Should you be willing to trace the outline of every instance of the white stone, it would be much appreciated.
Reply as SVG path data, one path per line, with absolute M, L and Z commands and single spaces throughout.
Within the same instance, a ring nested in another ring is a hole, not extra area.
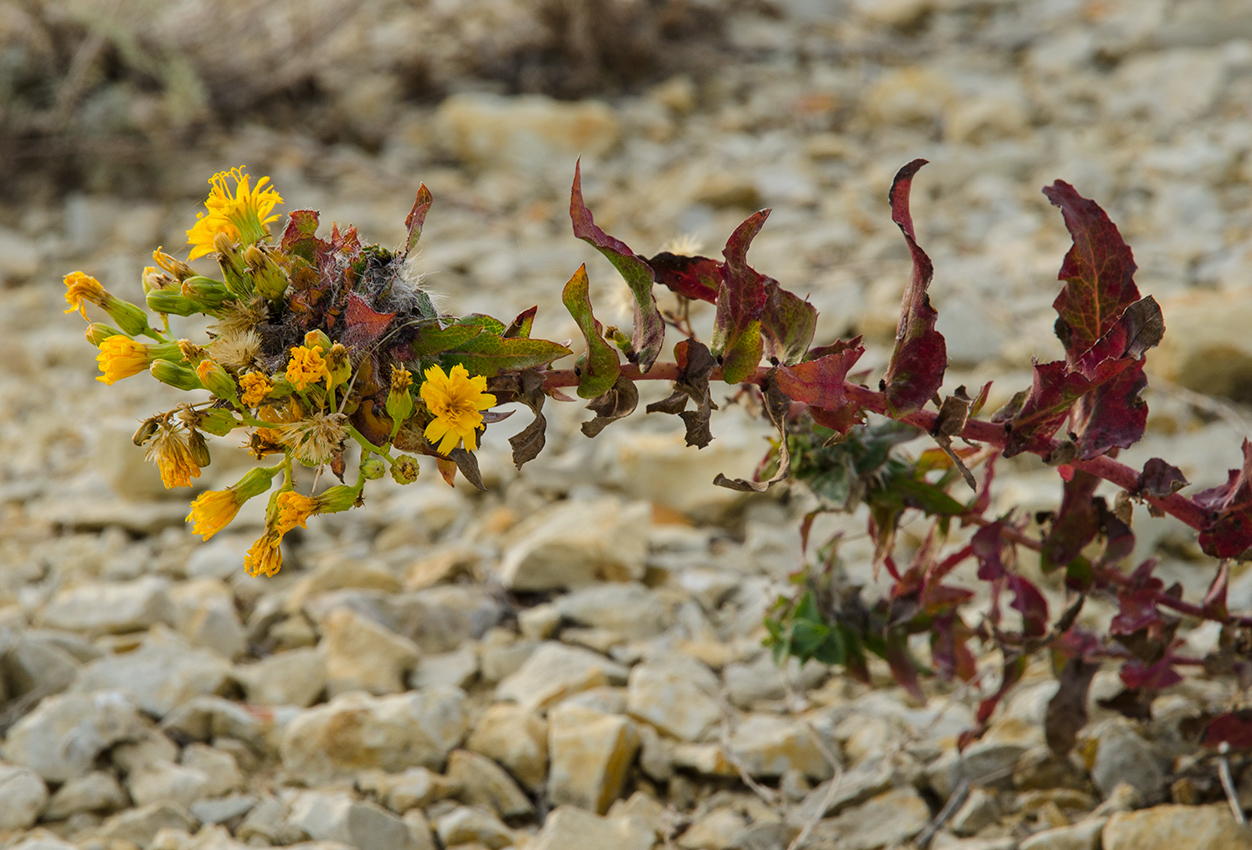
M 496 690 L 496 698 L 500 700 L 512 700 L 530 709 L 545 708 L 573 694 L 595 687 L 625 681 L 627 669 L 592 651 L 547 641 L 535 650 L 517 672 L 500 682 Z
M 325 652 L 327 687 L 332 696 L 350 691 L 362 690 L 375 694 L 399 693 L 405 689 L 404 677 L 417 663 L 420 653 L 414 642 L 347 608 L 337 608 L 329 613 L 323 623 L 324 635 L 321 647 Z
M 172 624 L 176 615 L 167 580 L 157 576 L 147 576 L 128 582 L 82 584 L 59 592 L 41 612 L 40 623 L 43 627 L 94 633 L 121 633 L 145 630 L 157 623 Z
M 288 820 L 317 841 L 336 841 L 354 847 L 375 850 L 410 850 L 413 844 L 407 825 L 397 816 L 373 804 L 355 800 L 350 794 L 307 791 L 298 795 L 292 804 Z
M 306 707 L 315 703 L 326 688 L 326 659 L 323 650 L 310 647 L 303 647 L 280 652 L 262 659 L 254 664 L 235 666 L 233 675 L 242 683 L 249 703 L 260 705 L 291 705 Z
M 715 696 L 720 686 L 716 676 L 704 665 L 691 659 L 672 657 L 664 663 L 647 663 L 638 665 L 631 670 L 628 685 L 627 708 L 633 717 L 652 724 L 665 734 L 687 741 L 696 741 L 705 737 L 720 723 L 722 716 L 721 706 Z
M 650 507 L 645 503 L 626 503 L 613 498 L 561 502 L 545 507 L 510 531 L 499 569 L 500 578 L 506 587 L 516 591 L 549 590 L 582 586 L 599 581 L 621 581 L 643 578 L 647 550 L 646 539 L 640 532 L 650 519 Z
M 28 829 L 35 824 L 48 801 L 49 795 L 47 787 L 39 775 L 29 768 L 0 763 L 0 832 Z
M 46 699 L 33 711 L 21 718 L 8 732 L 4 752 L 6 760 L 33 769 L 47 781 L 62 782 L 83 774 L 90 770 L 98 754 L 118 742 L 137 739 L 146 727 L 133 702 L 124 694 L 114 691 L 104 691 L 92 694 L 72 693 Z
M 497 703 L 490 706 L 479 718 L 466 742 L 466 747 L 499 763 L 528 788 L 535 792 L 542 787 L 546 779 L 549 758 L 548 733 L 548 722 L 533 710 L 524 706 L 511 703 Z
M 48 820 L 61 820 L 79 812 L 91 812 L 107 814 L 130 805 L 127 793 L 112 773 L 103 771 L 92 771 L 71 779 L 62 784 L 52 796 L 45 811 Z
M 652 850 L 654 835 L 652 831 L 631 817 L 604 818 L 573 806 L 565 805 L 557 807 L 549 814 L 540 831 L 527 845 L 527 850 L 598 850 Z
M 549 747 L 551 758 L 548 786 L 549 798 L 556 804 L 568 803 L 602 815 L 620 794 L 640 744 L 634 724 L 626 717 L 603 713 L 576 705 L 562 704 L 552 710 L 549 717 L 550 730 Z
M 815 732 L 806 724 L 791 718 L 754 713 L 738 724 L 731 735 L 729 747 L 751 776 L 781 776 L 789 770 L 796 770 L 813 779 L 826 779 L 832 774 L 832 766 L 822 751 L 821 742 L 814 739 Z

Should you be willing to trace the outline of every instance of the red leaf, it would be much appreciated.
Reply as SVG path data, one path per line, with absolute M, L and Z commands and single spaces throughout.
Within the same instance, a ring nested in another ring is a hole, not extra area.
M 645 372 L 649 370 L 660 353 L 664 339 L 664 322 L 656 303 L 652 289 L 655 277 L 651 267 L 624 243 L 608 235 L 595 224 L 591 213 L 584 204 L 581 188 L 580 164 L 576 164 L 576 169 L 571 191 L 570 215 L 575 236 L 597 248 L 618 270 L 635 297 L 632 345 L 640 369 Z
M 1220 558 L 1241 556 L 1252 544 L 1252 443 L 1245 439 L 1242 445 L 1244 461 L 1241 469 L 1229 471 L 1226 484 L 1197 493 L 1192 499 L 1200 507 L 1216 512 L 1216 516 L 1199 535 L 1199 542 L 1204 552 Z
M 378 313 L 358 294 L 352 291 L 349 295 L 345 315 L 345 325 L 342 337 L 346 344 L 350 342 L 350 348 L 357 350 L 368 348 L 387 330 L 396 313 Z
M 1139 479 L 1138 490 L 1145 495 L 1160 498 L 1170 495 L 1187 486 L 1189 482 L 1178 468 L 1171 465 L 1159 458 L 1151 458 L 1145 464 Z
M 1147 629 L 1162 622 L 1156 603 L 1159 593 L 1159 588 L 1145 588 L 1123 593 L 1119 595 L 1119 611 L 1110 622 L 1110 635 L 1131 635 L 1143 629 Z
M 917 664 L 909 651 L 906 633 L 901 629 L 892 629 L 887 632 L 885 658 L 897 683 L 917 701 L 924 704 L 926 700 L 919 681 Z
M 1229 614 L 1227 606 L 1227 593 L 1229 578 L 1229 561 L 1223 560 L 1220 565 L 1218 572 L 1205 595 L 1203 602 L 1203 609 L 1206 616 L 1219 621 L 1225 620 Z
M 1075 402 L 1091 388 L 1091 382 L 1080 373 L 1070 371 L 1065 361 L 1056 361 L 1042 365 L 1034 363 L 1032 389 L 1021 399 L 1019 408 L 1009 412 L 1010 430 L 1003 453 L 1006 458 L 1037 448 L 1051 438 L 1067 417 Z
M 1073 242 L 1057 277 L 1067 283 L 1053 304 L 1059 315 L 1055 330 L 1065 347 L 1068 360 L 1072 363 L 1107 332 L 1127 308 L 1141 297 L 1133 279 L 1136 266 L 1130 249 L 1122 239 L 1117 228 L 1095 202 L 1082 197 L 1067 183 L 1059 180 L 1042 191 L 1050 202 L 1061 209 Z
M 407 230 L 406 253 L 412 252 L 419 240 L 422 232 L 425 218 L 433 202 L 433 197 L 423 182 L 419 187 L 414 206 L 406 217 L 405 224 Z
M 794 364 L 804 356 L 813 338 L 816 329 L 817 311 L 809 302 L 782 288 L 773 280 L 766 280 L 766 301 L 761 318 L 761 331 L 765 346 L 765 356 L 775 363 Z
M 319 213 L 314 210 L 297 210 L 289 213 L 288 220 L 280 241 L 282 252 L 297 255 L 312 264 L 315 260 L 320 242 L 315 236 L 319 221 Z
M 504 338 L 529 338 L 537 311 L 537 305 L 529 308 L 518 315 L 501 335 Z
M 1067 565 L 1081 554 L 1082 549 L 1096 537 L 1100 528 L 1100 519 L 1093 502 L 1093 495 L 1101 479 L 1082 470 L 1074 470 L 1073 477 L 1064 483 L 1062 502 L 1047 534 L 1042 542 L 1042 568 L 1046 571 Z
M 1009 575 L 1007 585 L 1015 597 L 1010 606 L 1022 614 L 1024 635 L 1036 637 L 1046 634 L 1048 627 L 1048 606 L 1045 598 L 1033 583 L 1017 575 Z
M 1070 657 L 1058 677 L 1058 689 L 1048 704 L 1045 716 L 1045 738 L 1050 751 L 1059 756 L 1066 756 L 1076 743 L 1078 733 L 1086 724 L 1088 718 L 1087 697 L 1091 681 L 1100 668 L 1099 663 L 1088 662 L 1080 657 Z
M 860 406 L 846 399 L 844 388 L 847 373 L 865 351 L 858 336 L 841 350 L 816 359 L 778 368 L 776 374 L 779 387 L 790 399 L 810 405 L 815 420 L 828 427 L 836 427 L 827 423 L 834 422 L 845 426 L 834 429 L 844 434 L 854 421 L 860 421 Z
M 936 394 L 942 383 L 947 363 L 945 341 L 936 328 L 937 313 L 931 306 L 927 290 L 933 276 L 933 266 L 928 256 L 917 244 L 909 206 L 909 200 L 912 178 L 927 161 L 916 159 L 902 168 L 895 176 L 889 195 L 893 221 L 899 226 L 909 247 L 913 262 L 912 276 L 903 298 L 902 310 L 891 360 L 882 385 L 890 409 L 897 415 L 919 410 Z
M 1252 710 L 1244 709 L 1225 713 L 1214 718 L 1209 722 L 1202 739 L 1202 745 L 1216 748 L 1224 742 L 1237 751 L 1252 749 Z
M 667 252 L 663 252 L 645 260 L 653 271 L 657 281 L 679 295 L 690 299 L 715 303 L 722 278 L 722 262 L 702 256 L 688 257 Z
M 992 582 L 1001 579 L 1007 574 L 1001 558 L 1003 525 L 999 520 L 982 528 L 971 537 L 972 552 L 979 562 L 977 576 L 980 580 Z
M 1123 666 L 1120 672 L 1120 677 L 1126 688 L 1135 689 L 1160 690 L 1183 681 L 1182 676 L 1172 668 L 1173 658 L 1167 653 L 1163 658 L 1147 666 L 1139 659 L 1132 659 Z
M 761 329 L 761 317 L 767 300 L 766 283 L 768 279 L 749 266 L 746 261 L 746 254 L 754 237 L 759 233 L 770 212 L 764 209 L 747 218 L 732 234 L 722 252 L 726 258 L 722 270 L 723 280 L 717 296 L 713 333 L 710 346 L 712 353 L 721 359 L 724 379 L 729 383 L 737 383 L 748 377 L 759 364 L 764 351 Z

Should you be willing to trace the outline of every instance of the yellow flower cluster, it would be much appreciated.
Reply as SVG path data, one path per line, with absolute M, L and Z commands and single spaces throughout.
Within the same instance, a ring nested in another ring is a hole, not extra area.
M 325 379 L 329 389 L 330 381 L 330 375 L 322 350 L 315 346 L 298 346 L 291 349 L 291 357 L 287 367 L 286 374 L 287 379 L 297 390 L 302 392 L 310 385 Z

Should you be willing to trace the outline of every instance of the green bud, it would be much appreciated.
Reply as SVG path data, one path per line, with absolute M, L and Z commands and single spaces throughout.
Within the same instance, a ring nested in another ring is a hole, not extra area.
M 303 342 L 304 346 L 308 348 L 316 347 L 325 350 L 330 349 L 332 342 L 326 333 L 318 328 L 305 334 Z
M 393 422 L 395 429 L 413 414 L 415 407 L 411 392 L 409 389 L 399 390 L 393 387 L 388 394 L 385 405 L 386 412 Z
M 408 455 L 402 455 L 391 465 L 391 473 L 393 480 L 400 484 L 405 485 L 410 484 L 417 480 L 419 472 L 419 467 L 415 457 Z
M 123 333 L 125 333 L 132 338 L 151 330 L 145 313 L 140 307 L 127 301 L 108 295 L 101 306 L 116 323 Z
M 86 339 L 94 346 L 99 347 L 103 341 L 109 337 L 119 335 L 121 332 L 116 329 L 102 323 L 90 323 L 85 333 Z
M 359 467 L 362 477 L 368 480 L 376 480 L 381 478 L 386 470 L 386 463 L 380 458 L 371 454 L 363 458 Z
M 142 422 L 132 438 L 134 445 L 141 447 L 146 444 L 148 440 L 154 436 L 159 427 L 156 417 L 151 417 Z
M 149 368 L 151 373 L 158 381 L 185 391 L 203 389 L 204 387 L 193 370 L 165 359 L 158 359 L 153 361 Z
M 221 282 L 207 277 L 197 276 L 185 280 L 181 287 L 181 294 L 201 305 L 205 311 L 216 311 L 221 309 L 224 304 L 235 301 L 235 296 L 227 286 Z
M 173 315 L 187 316 L 204 311 L 201 304 L 170 290 L 152 290 L 146 296 L 146 301 L 148 308 L 158 313 Z
M 202 430 L 215 436 L 226 436 L 235 428 L 242 424 L 231 411 L 224 408 L 214 408 L 200 413 L 198 427 Z
M 345 511 L 355 506 L 361 494 L 357 488 L 344 485 L 337 485 L 328 489 L 317 497 L 319 505 L 318 513 L 331 513 Z
M 243 258 L 251 273 L 257 293 L 272 301 L 280 300 L 286 292 L 289 283 L 286 273 L 269 252 L 253 244 L 243 252 Z
M 214 246 L 226 286 L 229 290 L 237 295 L 246 296 L 253 294 L 254 288 L 252 278 L 245 265 L 241 254 L 238 248 L 225 233 L 218 233 L 215 239 Z
M 331 377 L 331 385 L 340 385 L 344 383 L 351 377 L 352 371 L 350 359 L 346 348 L 340 343 L 336 342 L 330 348 L 325 357 L 326 366 Z
M 210 359 L 204 359 L 197 366 L 196 373 L 202 384 L 217 397 L 238 404 L 238 389 L 234 379 L 221 365 Z
M 280 467 L 259 467 L 249 470 L 231 489 L 238 497 L 240 503 L 268 491 L 272 485 L 273 477 L 280 471 Z
M 208 467 L 211 463 L 211 457 L 205 440 L 202 434 L 197 430 L 191 430 L 189 436 L 189 452 L 194 462 L 201 467 Z

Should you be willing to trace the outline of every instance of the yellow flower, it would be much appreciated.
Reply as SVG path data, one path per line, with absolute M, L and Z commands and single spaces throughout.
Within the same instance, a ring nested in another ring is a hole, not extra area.
M 186 521 L 194 523 L 193 533 L 202 535 L 206 541 L 234 519 L 243 503 L 268 489 L 278 468 L 269 468 L 257 468 L 250 470 L 235 484 L 224 490 L 206 492 L 193 501 Z
M 258 372 L 250 372 L 240 377 L 240 384 L 243 390 L 242 402 L 245 407 L 253 408 L 260 404 L 273 390 L 273 384 L 267 376 Z
M 191 505 L 191 510 L 186 518 L 186 522 L 193 522 L 193 533 L 202 535 L 203 539 L 207 540 L 231 522 L 239 511 L 241 504 L 233 490 L 229 488 L 225 490 L 208 491 L 196 498 Z
M 268 236 L 267 225 L 280 217 L 271 214 L 275 206 L 284 202 L 273 186 L 267 186 L 270 178 L 262 177 L 254 188 L 250 188 L 250 177 L 243 173 L 242 166 L 215 175 L 209 182 L 212 188 L 205 204 L 207 212 L 199 214 L 196 224 L 187 233 L 189 243 L 192 247 L 189 260 L 214 252 L 214 241 L 219 233 L 225 233 L 232 241 L 250 245 Z M 233 192 L 227 181 L 232 179 L 235 184 Z
M 287 366 L 286 377 L 296 390 L 303 392 L 310 384 L 314 384 L 324 378 L 330 383 L 330 375 L 321 349 L 316 347 L 297 346 L 291 349 L 291 358 Z
M 321 504 L 317 498 L 306 496 L 294 491 L 285 491 L 278 494 L 276 501 L 277 507 L 275 530 L 281 536 L 296 527 L 307 528 L 307 518 L 320 510 Z
M 85 300 L 98 305 L 103 305 L 108 295 L 98 280 L 80 271 L 75 271 L 65 276 L 63 280 L 67 288 L 65 297 L 69 307 L 63 312 L 68 313 L 77 310 L 86 321 Z
M 427 368 L 420 392 L 422 399 L 436 418 L 426 426 L 424 437 L 433 444 L 438 441 L 437 451 L 445 456 L 463 439 L 467 449 L 471 451 L 476 449 L 476 431 L 483 421 L 481 411 L 496 405 L 495 395 L 484 392 L 487 378 L 479 375 L 471 378 L 463 365 L 452 366 L 450 375 L 437 365 Z
M 282 563 L 282 558 L 280 549 L 281 535 L 276 535 L 268 530 L 262 537 L 255 542 L 246 555 L 244 566 L 249 575 L 256 576 L 264 575 L 273 576 L 280 570 Z
M 125 335 L 117 334 L 106 338 L 101 342 L 96 360 L 103 374 L 96 379 L 110 385 L 121 379 L 137 374 L 147 369 L 152 360 L 148 347 L 131 339 Z
M 146 459 L 157 464 L 163 484 L 167 489 L 182 486 L 190 486 L 191 479 L 200 477 L 201 472 L 200 467 L 193 458 L 186 433 L 175 424 L 165 421 L 160 424 L 156 434 L 152 439 L 146 454 Z

